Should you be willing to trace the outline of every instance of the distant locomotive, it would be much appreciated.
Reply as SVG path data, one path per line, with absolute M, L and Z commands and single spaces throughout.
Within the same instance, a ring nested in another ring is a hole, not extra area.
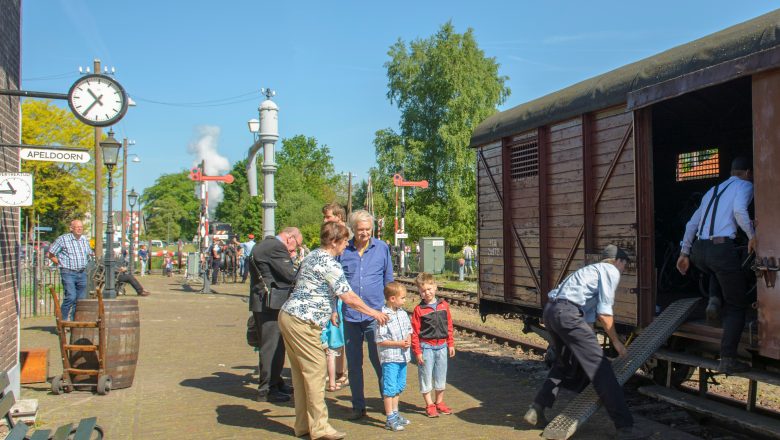
M 727 177 L 731 160 L 740 155 L 754 158 L 755 219 L 758 247 L 755 263 L 746 258 L 746 276 L 753 276 L 756 309 L 742 338 L 741 354 L 752 357 L 755 365 L 780 368 L 780 286 L 775 285 L 780 253 L 780 117 L 780 12 L 775 11 L 491 116 L 477 127 L 470 142 L 477 152 L 479 292 L 482 313 L 519 313 L 535 330 L 548 294 L 570 272 L 597 259 L 600 250 L 611 242 L 628 250 L 633 261 L 622 277 L 614 309 L 623 334 L 643 329 L 655 318 L 657 312 L 676 298 L 700 295 L 701 287 L 696 276 L 681 277 L 674 269 L 685 224 L 707 189 Z M 674 337 L 680 347 L 701 353 L 717 349 L 721 331 L 694 319 L 680 327 Z

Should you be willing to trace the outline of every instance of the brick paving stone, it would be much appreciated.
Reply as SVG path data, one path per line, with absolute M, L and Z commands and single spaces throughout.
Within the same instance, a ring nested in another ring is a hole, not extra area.
M 139 358 L 133 386 L 100 396 L 90 391 L 78 391 L 58 396 L 51 394 L 48 383 L 23 386 L 22 398 L 39 400 L 38 426 L 52 427 L 87 416 L 97 416 L 109 439 L 224 439 L 291 438 L 294 413 L 292 403 L 278 405 L 255 401 L 257 355 L 245 342 L 245 325 L 248 315 L 246 296 L 248 284 L 222 284 L 214 286 L 212 294 L 196 294 L 177 277 L 146 276 L 140 280 L 154 294 L 138 298 L 141 322 L 141 340 Z M 438 438 L 449 433 L 455 438 L 480 439 L 508 438 L 539 439 L 540 430 L 526 429 L 521 419 L 539 384 L 540 378 L 522 378 L 504 373 L 498 367 L 482 365 L 480 356 L 463 352 L 451 360 L 446 400 L 456 414 L 432 419 L 425 418 L 423 402 L 418 390 L 416 366 L 410 365 L 407 391 L 402 395 L 401 411 L 413 422 L 405 431 L 392 433 L 383 429 L 385 419 L 372 368 L 364 367 L 369 416 L 357 422 L 345 420 L 351 409 L 349 387 L 334 393 L 326 393 L 331 422 L 336 429 L 346 431 L 349 438 Z M 53 316 L 23 319 L 21 347 L 50 347 L 50 375 L 60 374 L 62 369 Z M 577 435 L 577 439 L 601 439 L 611 437 L 615 429 L 601 410 Z

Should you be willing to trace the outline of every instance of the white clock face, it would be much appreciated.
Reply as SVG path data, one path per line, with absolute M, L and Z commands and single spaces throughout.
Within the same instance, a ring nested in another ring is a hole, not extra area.
M 89 125 L 96 126 L 106 126 L 114 124 L 122 118 L 127 110 L 127 96 L 122 86 L 112 78 L 98 74 L 84 76 L 75 82 L 68 93 L 68 99 L 71 109 L 77 118 Z
M 32 206 L 33 198 L 32 184 L 31 177 L 25 176 L 12 176 L 10 177 L 0 177 L 0 206 Z

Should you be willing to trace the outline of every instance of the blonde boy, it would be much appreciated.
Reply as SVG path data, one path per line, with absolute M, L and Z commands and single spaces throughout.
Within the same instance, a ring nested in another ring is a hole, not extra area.
M 406 288 L 398 282 L 390 282 L 384 287 L 385 305 L 382 310 L 389 318 L 387 324 L 379 327 L 376 339 L 382 370 L 382 392 L 384 400 L 384 406 L 387 417 L 385 428 L 394 431 L 404 430 L 404 426 L 409 425 L 410 421 L 398 413 L 399 397 L 405 388 L 407 376 L 407 364 L 411 359 L 410 347 L 412 329 L 408 314 L 403 308 L 406 301 L 407 293 Z

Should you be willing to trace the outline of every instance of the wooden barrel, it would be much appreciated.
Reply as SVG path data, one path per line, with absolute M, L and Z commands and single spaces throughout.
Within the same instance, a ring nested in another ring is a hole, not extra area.
M 112 377 L 112 389 L 127 388 L 133 383 L 138 356 L 140 341 L 140 319 L 137 299 L 107 299 L 103 301 L 106 324 L 106 350 L 105 361 L 106 373 Z M 75 321 L 93 321 L 97 320 L 98 304 L 97 299 L 82 299 L 77 302 L 75 316 Z M 98 369 L 97 355 L 93 352 L 72 351 L 70 359 L 72 368 L 89 369 Z M 81 329 L 73 328 L 71 334 L 71 344 L 81 345 L 98 344 L 98 328 L 85 328 Z M 96 377 L 92 376 L 79 375 L 73 377 L 74 384 L 85 383 L 96 384 Z

